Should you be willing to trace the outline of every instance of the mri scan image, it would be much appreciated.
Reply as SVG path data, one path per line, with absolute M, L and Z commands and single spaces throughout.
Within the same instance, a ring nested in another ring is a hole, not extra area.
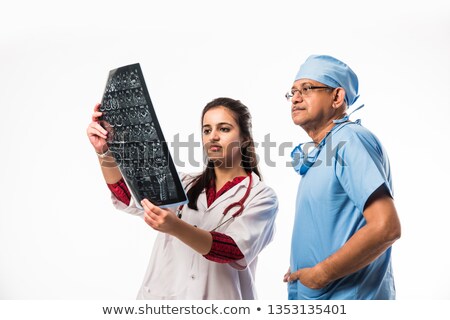
M 101 104 L 100 111 L 104 113 L 100 119 L 100 123 L 108 132 L 108 146 L 129 188 L 138 204 L 142 199 L 146 198 L 156 205 L 163 207 L 187 203 L 187 197 L 178 176 L 157 118 L 145 83 L 140 64 L 134 64 L 115 69 L 110 71 Z

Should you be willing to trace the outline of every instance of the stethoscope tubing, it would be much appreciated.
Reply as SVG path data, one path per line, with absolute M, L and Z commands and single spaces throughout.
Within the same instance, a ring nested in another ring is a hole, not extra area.
M 250 193 L 252 185 L 252 174 L 251 172 L 248 176 L 250 181 L 249 182 L 246 192 L 242 198 L 240 200 L 229 205 L 224 209 L 223 214 L 217 226 L 213 229 L 210 231 L 214 231 L 216 230 L 220 227 L 236 217 L 242 214 L 244 210 L 244 203 L 247 199 Z M 232 208 L 237 207 L 237 206 L 241 207 L 230 217 L 227 220 L 223 221 L 223 220 L 227 214 Z M 176 211 L 177 216 L 181 219 L 182 215 L 182 209 L 184 205 L 181 205 Z

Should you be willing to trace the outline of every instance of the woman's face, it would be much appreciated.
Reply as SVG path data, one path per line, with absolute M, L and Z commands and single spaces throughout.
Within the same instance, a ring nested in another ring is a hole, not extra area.
M 239 126 L 234 117 L 233 116 L 233 112 L 223 106 L 219 106 L 211 109 L 206 112 L 203 118 L 202 133 L 203 146 L 209 160 L 213 160 L 216 166 L 221 167 L 232 168 L 240 165 L 242 157 L 241 152 L 241 146 L 242 140 Z

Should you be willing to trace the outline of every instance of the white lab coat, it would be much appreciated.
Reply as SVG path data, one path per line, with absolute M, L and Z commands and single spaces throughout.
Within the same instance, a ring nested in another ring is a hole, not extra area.
M 258 254 L 272 240 L 275 229 L 275 219 L 278 208 L 278 200 L 273 190 L 262 182 L 256 174 L 252 173 L 253 183 L 249 196 L 244 204 L 245 208 L 242 214 L 216 230 L 229 236 L 234 240 L 245 257 L 238 261 L 230 263 L 219 263 L 208 260 L 176 238 L 160 232 L 156 238 L 147 271 L 137 297 L 139 299 L 187 299 L 191 300 L 204 299 L 220 300 L 225 299 L 256 299 L 255 280 L 255 274 Z M 184 205 L 182 212 L 182 220 L 205 230 L 212 230 L 218 225 L 224 210 L 229 204 L 240 200 L 246 192 L 249 181 L 248 177 L 223 194 L 208 208 L 205 190 L 201 193 L 198 199 L 198 211 L 193 210 Z M 112 200 L 115 207 L 126 212 L 143 217 L 144 212 L 136 206 L 136 202 L 132 199 L 128 207 L 113 196 Z M 184 187 L 194 176 L 180 174 Z M 227 214 L 229 218 L 233 211 Z

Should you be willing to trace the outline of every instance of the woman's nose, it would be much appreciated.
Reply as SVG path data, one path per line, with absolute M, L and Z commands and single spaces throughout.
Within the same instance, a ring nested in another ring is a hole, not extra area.
M 216 141 L 220 140 L 220 136 L 219 136 L 217 131 L 213 130 L 215 131 L 211 132 L 210 139 L 212 141 Z

